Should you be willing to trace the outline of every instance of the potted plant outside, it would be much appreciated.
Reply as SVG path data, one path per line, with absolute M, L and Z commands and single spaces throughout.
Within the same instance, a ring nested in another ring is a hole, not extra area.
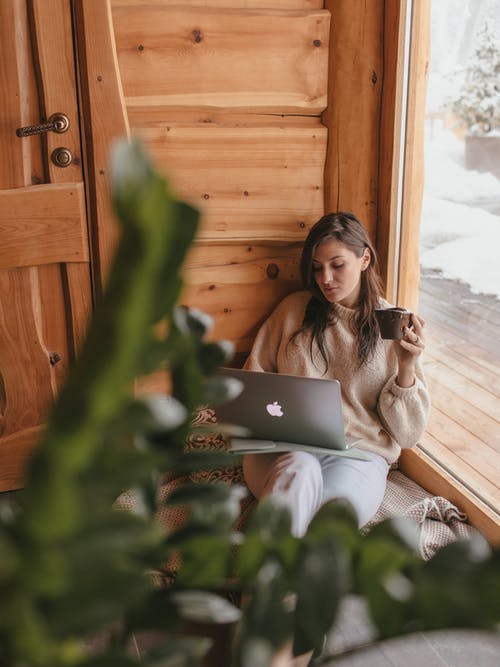
M 465 128 L 465 168 L 481 171 L 490 171 L 500 180 L 500 46 L 495 39 L 496 35 L 487 21 L 478 34 L 476 47 L 463 70 L 459 73 L 463 78 L 458 95 L 450 104 L 451 111 L 458 117 Z

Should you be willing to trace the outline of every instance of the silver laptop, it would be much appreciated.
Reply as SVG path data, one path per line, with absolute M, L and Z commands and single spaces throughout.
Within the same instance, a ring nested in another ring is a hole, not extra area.
M 215 408 L 218 423 L 229 423 L 244 427 L 248 433 L 248 437 L 232 437 L 230 447 L 232 451 L 243 453 L 268 452 L 300 450 L 323 454 L 328 453 L 367 461 L 366 455 L 354 446 L 360 439 L 346 439 L 342 411 L 340 384 L 337 380 L 317 379 L 281 374 L 226 368 L 220 368 L 218 373 L 241 380 L 243 391 L 235 398 Z

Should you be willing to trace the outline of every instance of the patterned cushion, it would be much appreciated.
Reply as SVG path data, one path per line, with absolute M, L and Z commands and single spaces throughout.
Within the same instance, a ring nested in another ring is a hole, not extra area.
M 205 407 L 198 412 L 193 421 L 194 432 L 188 439 L 186 443 L 186 451 L 226 451 L 228 446 L 227 442 L 222 434 L 215 432 L 196 434 L 196 427 L 207 424 L 212 426 L 217 424 L 216 412 L 211 408 Z M 238 461 L 234 466 L 217 466 L 207 470 L 194 472 L 189 475 L 189 479 L 194 482 L 220 482 L 231 484 L 245 485 L 242 467 Z M 256 505 L 256 500 L 249 491 L 240 502 L 241 509 L 239 518 L 235 526 L 236 531 L 243 530 L 247 520 Z
M 196 427 L 207 425 L 213 426 L 217 424 L 217 420 L 215 412 L 212 408 L 206 407 L 200 410 L 194 418 L 192 423 L 194 430 L 192 434 L 188 439 L 185 446 L 186 451 L 226 451 L 228 446 L 226 440 L 222 434 L 216 432 L 200 433 L 196 433 Z M 190 474 L 190 479 L 195 482 L 220 481 L 232 484 L 244 484 L 242 466 L 236 461 L 234 466 L 218 467 L 203 471 L 198 471 Z

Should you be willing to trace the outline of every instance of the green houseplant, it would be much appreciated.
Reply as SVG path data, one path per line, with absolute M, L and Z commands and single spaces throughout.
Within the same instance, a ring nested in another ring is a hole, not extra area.
M 388 520 L 363 537 L 348 506 L 330 502 L 317 513 L 304 539 L 291 536 L 289 511 L 274 500 L 260 503 L 243 535 L 232 528 L 239 511 L 239 489 L 225 484 L 186 483 L 166 502 L 190 507 L 184 527 L 171 532 L 161 529 L 156 520 L 163 472 L 204 469 L 215 462 L 234 465 L 234 459 L 225 453 L 184 452 L 184 442 L 194 428 L 192 418 L 199 406 L 218 403 L 235 390 L 233 383 L 214 377 L 214 371 L 230 354 L 229 344 L 206 342 L 208 320 L 203 314 L 177 306 L 182 260 L 197 230 L 198 212 L 173 198 L 138 144 L 120 144 L 115 155 L 113 197 L 124 230 L 105 293 L 95 311 L 81 356 L 54 408 L 43 439 L 31 463 L 26 488 L 18 499 L 0 500 L 0 664 L 4 667 L 186 667 L 199 664 L 207 648 L 207 639 L 186 634 L 185 621 L 231 622 L 237 626 L 233 663 L 239 667 L 271 666 L 274 653 L 290 639 L 296 655 L 321 646 L 325 632 L 332 626 L 342 597 L 350 593 L 365 597 L 380 638 L 424 628 L 471 626 L 493 629 L 498 622 L 499 557 L 482 540 L 452 544 L 426 564 L 418 559 L 413 548 L 411 524 Z M 172 378 L 172 397 L 166 402 L 155 396 L 138 401 L 131 390 L 134 378 L 163 365 Z M 174 554 L 182 557 L 176 580 L 167 588 L 155 585 L 154 576 Z M 131 648 L 133 638 L 150 630 L 160 631 L 163 640 L 138 657 Z M 242 612 L 219 593 L 235 583 L 248 601 Z M 135 512 L 125 511 L 113 507 L 123 489 L 133 489 L 137 500 Z M 167 321 L 160 335 L 154 324 Z
M 450 101 L 449 107 L 465 128 L 465 160 L 467 168 L 482 171 L 491 171 L 500 178 L 500 162 L 498 158 L 500 150 L 500 47 L 495 38 L 495 33 L 487 21 L 478 33 L 476 47 L 465 65 L 464 69 L 458 73 L 461 77 L 461 84 L 456 97 Z

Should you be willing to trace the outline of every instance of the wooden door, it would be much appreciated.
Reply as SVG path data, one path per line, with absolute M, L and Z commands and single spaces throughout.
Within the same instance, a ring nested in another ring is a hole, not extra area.
M 1 109 L 0 140 L 0 492 L 22 486 L 24 463 L 40 436 L 47 413 L 75 357 L 91 308 L 90 266 L 74 63 L 70 0 L 1 0 L 0 5 L 0 99 Z M 27 137 L 16 136 L 17 128 L 37 124 L 59 111 L 69 118 L 69 130 L 60 134 L 53 132 Z M 50 156 L 59 148 L 67 148 L 73 157 L 68 167 L 56 166 Z

